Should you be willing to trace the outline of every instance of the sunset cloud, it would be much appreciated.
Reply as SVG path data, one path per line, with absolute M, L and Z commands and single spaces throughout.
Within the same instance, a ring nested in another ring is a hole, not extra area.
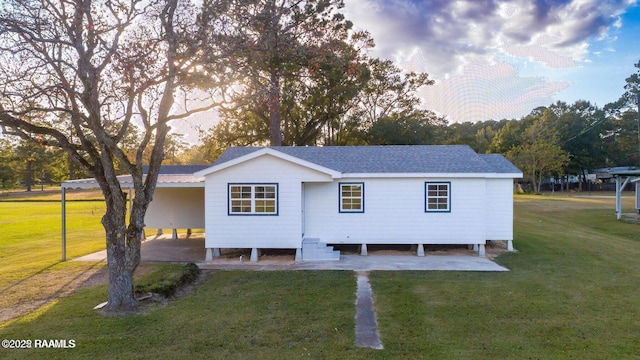
M 620 28 L 622 14 L 630 7 L 636 4 L 637 0 L 604 1 L 600 0 L 516 0 L 510 1 L 488 0 L 456 1 L 444 0 L 348 0 L 345 13 L 354 22 L 355 27 L 370 31 L 376 42 L 375 56 L 394 60 L 409 70 L 428 72 L 438 84 L 423 92 L 425 106 L 446 114 L 453 121 L 498 119 L 532 109 L 537 106 L 549 104 L 557 93 L 570 86 L 570 82 L 553 80 L 545 76 L 521 76 L 516 64 L 524 62 L 535 62 L 548 69 L 576 68 L 589 62 L 590 45 L 595 41 L 606 41 L 612 29 Z

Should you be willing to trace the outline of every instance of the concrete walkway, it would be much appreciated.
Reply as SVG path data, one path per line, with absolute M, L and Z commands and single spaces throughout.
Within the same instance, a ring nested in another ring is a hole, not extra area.
M 373 301 L 373 295 L 367 272 L 357 272 L 357 279 L 355 329 L 355 341 L 357 346 L 362 347 L 368 347 L 379 350 L 383 348 L 378 329 L 377 319 Z

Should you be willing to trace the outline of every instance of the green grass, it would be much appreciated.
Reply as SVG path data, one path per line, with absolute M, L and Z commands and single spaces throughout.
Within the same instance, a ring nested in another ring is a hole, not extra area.
M 61 238 L 61 206 L 59 202 L 12 202 L 2 201 L 0 205 L 0 232 L 5 235 L 0 238 L 0 288 L 35 274 L 60 262 L 62 253 Z M 105 248 L 104 231 L 100 221 L 105 208 L 103 201 L 69 201 L 67 205 L 67 255 L 69 259 L 100 250 Z
M 144 314 L 107 318 L 90 308 L 106 299 L 106 287 L 86 289 L 0 328 L 0 339 L 75 339 L 75 349 L 0 350 L 0 357 L 40 359 L 61 358 L 132 359 L 154 358 L 283 359 L 295 358 L 332 359 L 624 359 L 640 357 L 640 226 L 615 220 L 613 200 L 539 196 L 516 196 L 515 245 L 517 252 L 502 255 L 496 260 L 510 269 L 508 273 L 439 272 L 372 272 L 370 276 L 384 350 L 363 349 L 354 346 L 355 276 L 353 272 L 268 272 L 214 271 L 190 293 L 176 301 L 151 306 Z M 625 210 L 631 212 L 631 199 L 625 199 Z
M 418 352 L 434 358 L 504 359 L 508 358 L 563 359 L 609 359 L 636 358 L 640 353 L 640 343 L 636 340 L 640 325 L 640 291 L 637 286 L 640 281 L 640 228 L 636 225 L 616 221 L 611 200 L 555 199 L 517 196 L 515 234 L 517 253 L 501 255 L 497 261 L 512 270 L 508 273 L 403 273 L 373 273 L 372 280 L 385 345 L 394 356 L 409 356 Z
M 207 280 L 189 295 L 166 305 L 158 305 L 141 315 L 105 317 L 90 308 L 106 298 L 106 288 L 86 289 L 60 302 L 43 312 L 21 320 L 1 331 L 3 338 L 27 339 L 42 338 L 74 339 L 77 345 L 75 349 L 1 350 L 6 359 L 18 358 L 47 359 L 54 357 L 104 359 L 180 359 L 184 358 L 251 359 L 313 358 L 318 359 L 340 358 L 354 351 L 354 320 L 353 309 L 355 285 L 353 273 L 347 272 L 221 272 L 212 273 Z
M 39 192 L 30 197 L 18 192 L 6 197 L 0 203 L 0 281 L 0 324 L 26 311 L 33 310 L 50 303 L 53 299 L 67 294 L 101 270 L 104 265 L 92 263 L 61 262 L 61 202 L 42 198 L 43 194 Z M 100 222 L 104 207 L 104 201 L 68 201 L 67 206 L 67 258 L 69 259 L 100 250 L 105 248 L 104 231 Z M 56 191 L 48 192 L 46 196 L 55 197 Z

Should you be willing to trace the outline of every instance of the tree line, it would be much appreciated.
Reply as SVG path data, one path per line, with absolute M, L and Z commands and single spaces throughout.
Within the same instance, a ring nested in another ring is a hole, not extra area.
M 436 144 L 467 144 L 479 153 L 500 153 L 505 155 L 524 171 L 526 180 L 531 182 L 535 191 L 539 192 L 543 177 L 570 175 L 579 175 L 583 178 L 594 169 L 619 166 L 640 166 L 637 102 L 638 74 L 633 74 L 627 79 L 626 92 L 616 101 L 601 108 L 583 100 L 570 104 L 561 101 L 532 110 L 530 114 L 519 119 L 490 120 L 447 124 L 445 119 L 429 112 L 415 109 L 417 98 L 411 98 L 420 82 L 412 84 L 401 80 L 400 70 L 390 63 L 385 64 L 398 72 L 394 88 L 397 98 L 404 98 L 405 109 L 397 105 L 391 116 L 379 116 L 364 120 L 353 118 L 344 121 L 352 126 L 332 127 L 327 122 L 323 131 L 317 131 L 315 136 L 298 136 L 293 132 L 283 132 L 283 143 L 300 146 L 309 145 L 403 145 Z M 3 189 L 10 188 L 19 182 L 28 188 L 43 183 L 54 184 L 64 180 L 89 176 L 57 149 L 48 148 L 38 143 L 1 139 L 0 144 L 0 183 Z M 204 133 L 202 145 L 193 147 L 183 140 L 181 134 L 168 134 L 164 147 L 165 156 L 163 164 L 196 164 L 211 163 L 229 146 L 269 145 L 271 133 L 263 126 L 264 132 L 254 132 L 248 138 L 246 128 L 253 128 L 246 117 L 225 116 L 219 124 Z M 298 121 L 285 115 L 281 118 L 285 123 Z M 364 107 L 358 111 L 361 117 Z M 132 137 L 141 135 L 133 132 Z M 635 66 L 640 70 L 640 62 Z M 150 160 L 147 153 L 144 158 Z
M 489 120 L 447 124 L 446 119 L 432 112 L 418 109 L 420 102 L 416 94 L 417 88 L 431 84 L 426 74 L 404 74 L 390 62 L 373 59 L 365 66 L 371 77 L 362 83 L 347 112 L 338 120 L 324 123 L 325 127 L 314 132 L 314 136 L 299 137 L 288 127 L 284 126 L 283 141 L 285 145 L 405 145 L 432 144 L 467 144 L 479 153 L 502 153 L 524 172 L 525 180 L 531 182 L 535 192 L 539 193 L 543 178 L 554 176 L 578 175 L 584 180 L 590 170 L 620 166 L 640 166 L 638 98 L 640 87 L 640 61 L 635 66 L 637 70 L 626 79 L 626 84 L 619 99 L 600 108 L 584 99 L 571 104 L 560 101 L 533 109 L 528 115 L 518 119 Z M 250 146 L 269 145 L 269 132 L 266 121 L 252 126 L 245 116 L 223 113 L 222 121 L 203 135 L 203 145 L 190 149 L 182 155 L 182 161 L 213 162 L 228 146 Z M 297 118 L 285 116 L 281 120 L 294 129 L 300 129 Z M 314 95 L 315 101 L 333 102 L 331 96 Z M 306 117 L 311 123 L 312 117 Z

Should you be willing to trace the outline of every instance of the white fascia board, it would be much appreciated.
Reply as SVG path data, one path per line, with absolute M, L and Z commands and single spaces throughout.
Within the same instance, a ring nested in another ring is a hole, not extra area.
M 262 156 L 266 155 L 270 155 L 292 163 L 318 171 L 329 175 L 334 179 L 338 179 L 342 177 L 342 173 L 338 171 L 318 165 L 313 163 L 278 151 L 270 148 L 264 148 L 245 155 L 205 169 L 199 171 L 193 174 L 197 178 L 203 177 L 210 174 Z
M 523 173 L 344 173 L 342 178 L 506 178 L 511 179 L 518 178 L 522 178 Z
M 484 178 L 503 179 L 507 178 L 512 179 L 518 179 L 523 177 L 523 173 L 519 172 L 521 173 L 493 173 L 485 174 Z

